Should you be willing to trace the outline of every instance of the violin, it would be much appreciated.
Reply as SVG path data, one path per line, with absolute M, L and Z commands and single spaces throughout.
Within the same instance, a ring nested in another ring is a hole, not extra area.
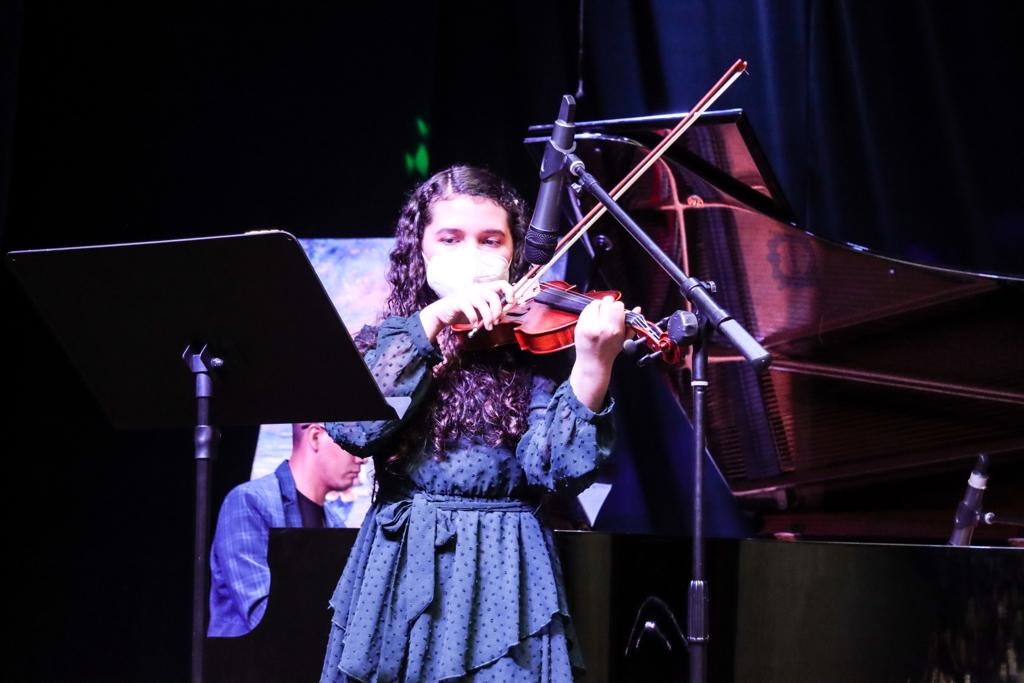
M 562 281 L 548 281 L 540 284 L 540 291 L 530 299 L 507 308 L 501 320 L 490 331 L 467 324 L 453 324 L 451 328 L 461 348 L 467 351 L 485 350 L 502 346 L 516 344 L 521 350 L 537 354 L 554 353 L 573 346 L 575 342 L 575 327 L 581 312 L 592 301 L 609 297 L 615 300 L 621 299 L 621 293 L 613 290 L 595 290 L 584 293 L 578 291 L 576 286 Z M 681 350 L 659 326 L 645 319 L 642 314 L 627 309 L 624 321 L 647 345 L 653 352 L 658 352 L 667 363 L 676 364 L 682 359 Z

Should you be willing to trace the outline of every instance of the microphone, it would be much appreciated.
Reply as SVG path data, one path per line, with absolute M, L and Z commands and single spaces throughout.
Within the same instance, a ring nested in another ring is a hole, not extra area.
M 970 545 L 974 530 L 981 518 L 981 508 L 982 500 L 987 481 L 989 460 L 987 455 L 982 454 L 978 456 L 974 469 L 969 477 L 966 492 L 956 511 L 953 530 L 949 540 L 949 545 L 958 546 Z
M 565 178 L 564 162 L 566 154 L 572 153 L 575 149 L 574 131 L 575 101 L 571 95 L 563 95 L 557 120 L 555 120 L 551 136 L 545 148 L 540 170 L 540 185 L 533 215 L 525 239 L 525 257 L 531 264 L 540 265 L 547 263 L 551 259 L 558 241 L 558 210 Z

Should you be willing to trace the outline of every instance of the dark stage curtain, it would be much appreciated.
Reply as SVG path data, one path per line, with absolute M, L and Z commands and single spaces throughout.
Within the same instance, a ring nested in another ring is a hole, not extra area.
M 1024 19 L 1024 4 L 1013 2 L 868 2 L 825 0 L 722 2 L 716 0 L 617 2 L 594 0 L 587 2 L 591 98 L 586 112 L 603 118 L 687 110 L 733 60 L 741 56 L 750 62 L 750 78 L 741 79 L 720 102 L 720 106 L 745 108 L 804 228 L 829 239 L 860 244 L 881 252 L 919 262 L 974 270 L 1024 273 L 1024 203 L 1017 188 L 1024 137 L 1014 103 L 1024 61 L 1017 46 Z

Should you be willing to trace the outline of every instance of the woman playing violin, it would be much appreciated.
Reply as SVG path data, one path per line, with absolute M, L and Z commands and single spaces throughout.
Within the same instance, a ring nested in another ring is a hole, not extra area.
M 364 338 L 365 359 L 385 395 L 411 397 L 411 407 L 400 420 L 327 424 L 328 431 L 340 445 L 359 456 L 376 458 L 378 490 L 331 601 L 333 616 L 322 681 L 570 681 L 583 662 L 568 610 L 551 531 L 537 516 L 538 500 L 547 492 L 577 493 L 588 485 L 611 451 L 613 401 L 606 395 L 612 365 L 625 340 L 623 304 L 607 299 L 593 301 L 581 314 L 575 331 L 575 360 L 566 380 L 549 361 L 514 350 L 461 351 L 450 330 L 451 324 L 467 322 L 491 329 L 502 312 L 501 294 L 511 295 L 509 281 L 526 271 L 522 248 L 527 218 L 525 203 L 509 185 L 486 170 L 454 166 L 431 177 L 414 192 L 401 212 L 387 276 L 391 290 L 373 339 Z

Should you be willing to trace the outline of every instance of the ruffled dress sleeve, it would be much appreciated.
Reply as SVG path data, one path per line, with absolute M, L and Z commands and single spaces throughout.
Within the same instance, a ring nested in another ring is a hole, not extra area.
M 346 450 L 361 457 L 372 457 L 386 452 L 393 436 L 402 429 L 422 406 L 432 378 L 431 368 L 442 360 L 439 350 L 427 337 L 417 313 L 407 317 L 395 316 L 387 318 L 379 327 L 376 346 L 367 353 L 364 359 L 385 397 L 409 397 L 412 403 L 401 419 L 359 422 L 327 422 L 326 428 L 331 437 Z
M 576 397 L 568 380 L 558 383 L 546 375 L 538 374 L 534 377 L 528 429 L 518 444 L 516 455 L 529 484 L 553 491 L 575 494 L 589 486 L 596 477 L 597 470 L 610 456 L 614 440 L 614 426 L 612 414 L 614 399 L 609 396 L 600 412 L 593 412 Z

